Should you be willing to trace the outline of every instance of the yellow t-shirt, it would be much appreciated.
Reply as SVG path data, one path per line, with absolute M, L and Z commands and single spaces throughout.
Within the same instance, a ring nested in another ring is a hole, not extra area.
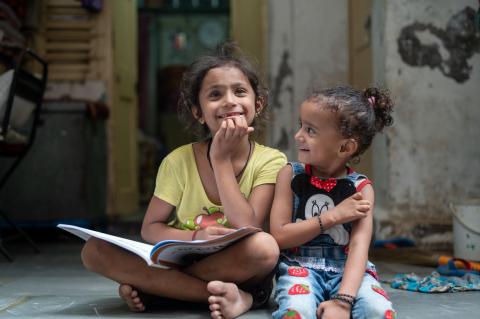
M 216 224 L 227 225 L 227 220 L 223 213 L 223 207 L 212 203 L 208 198 L 201 182 L 194 155 L 192 144 L 187 144 L 172 151 L 162 162 L 158 171 L 154 196 L 167 202 L 175 207 L 175 211 L 170 219 L 169 224 L 180 229 L 197 229 Z M 253 152 L 239 183 L 241 193 L 248 199 L 254 187 L 264 184 L 275 184 L 278 172 L 286 163 L 286 156 L 278 150 L 255 143 Z

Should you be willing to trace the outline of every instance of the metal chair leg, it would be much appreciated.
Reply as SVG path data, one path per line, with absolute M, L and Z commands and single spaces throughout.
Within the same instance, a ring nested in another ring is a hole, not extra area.
M 2 240 L 0 237 L 0 253 L 5 256 L 5 257 L 8 261 L 12 262 L 14 261 L 13 258 L 6 249 L 3 245 Z
M 27 233 L 17 226 L 17 224 L 10 219 L 4 212 L 0 211 L 0 215 L 18 232 L 21 236 L 27 240 L 30 245 L 31 245 L 35 252 L 39 253 L 41 251 L 40 250 L 37 245 L 36 245 L 32 239 Z

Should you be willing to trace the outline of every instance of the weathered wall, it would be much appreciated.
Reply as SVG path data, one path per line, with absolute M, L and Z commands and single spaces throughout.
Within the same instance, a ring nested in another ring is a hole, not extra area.
M 335 1 L 300 0 L 270 0 L 268 4 L 269 38 L 268 66 L 270 77 L 269 81 L 272 116 L 268 130 L 268 140 L 269 144 L 278 148 L 285 152 L 290 159 L 296 159 L 296 153 L 293 136 L 298 128 L 298 114 L 299 106 L 306 96 L 307 89 L 313 84 L 330 85 L 348 82 L 348 21 L 347 0 Z
M 372 149 L 373 178 L 375 183 L 377 232 L 378 237 L 408 236 L 425 245 L 451 243 L 451 217 L 448 204 L 480 197 L 480 149 L 476 140 L 480 134 L 480 35 L 474 24 L 478 0 L 422 0 L 374 0 L 372 8 L 372 44 L 374 83 L 388 87 L 396 101 L 395 124 L 375 139 Z M 268 143 L 284 151 L 292 160 L 296 157 L 293 135 L 298 126 L 298 109 L 311 83 L 326 85 L 348 82 L 348 19 L 348 1 L 270 0 L 268 4 L 269 22 L 269 50 L 267 57 L 270 79 L 272 118 L 269 127 Z
M 457 202 L 480 197 L 480 148 L 478 142 L 480 134 L 480 35 L 474 24 L 475 13 L 478 9 L 478 0 L 426 0 L 422 1 L 406 0 L 385 1 L 380 0 L 373 3 L 373 60 L 375 80 L 389 88 L 396 101 L 395 119 L 394 126 L 374 142 L 373 153 L 374 179 L 376 183 L 377 209 L 376 215 L 380 223 L 380 236 L 406 235 L 415 238 L 422 244 L 436 243 L 450 240 L 451 215 L 448 208 L 449 202 Z

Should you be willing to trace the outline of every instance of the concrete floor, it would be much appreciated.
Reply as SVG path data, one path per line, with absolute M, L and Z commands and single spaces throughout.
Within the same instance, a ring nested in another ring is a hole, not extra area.
M 67 318 L 72 319 L 100 317 L 105 318 L 209 318 L 207 307 L 197 305 L 179 304 L 158 306 L 146 313 L 131 313 L 117 295 L 117 284 L 87 271 L 82 267 L 79 256 L 81 247 L 80 241 L 66 238 L 52 242 L 40 242 L 42 253 L 34 254 L 26 244 L 14 243 L 7 245 L 16 259 L 12 264 L 0 256 L 0 318 Z M 426 294 L 416 293 L 393 289 L 384 284 L 385 288 L 393 301 L 399 317 L 404 319 L 415 318 L 480 318 L 480 292 Z M 385 262 L 376 262 L 382 280 L 392 278 L 394 274 L 414 272 L 419 275 L 428 275 L 434 268 L 415 266 Z M 251 311 L 240 318 L 248 319 L 269 318 L 273 308 L 272 304 L 269 309 Z

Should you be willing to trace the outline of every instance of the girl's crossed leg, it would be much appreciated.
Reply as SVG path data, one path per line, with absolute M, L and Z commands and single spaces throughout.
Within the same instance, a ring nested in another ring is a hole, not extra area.
M 140 311 L 144 310 L 143 300 L 138 295 L 139 291 L 156 296 L 160 296 L 184 301 L 197 302 L 211 302 L 212 318 L 234 318 L 247 311 L 252 306 L 252 297 L 249 293 L 238 288 L 240 284 L 244 287 L 253 287 L 264 279 L 275 266 L 279 255 L 279 250 L 275 240 L 268 234 L 263 232 L 254 234 L 239 242 L 215 254 L 209 256 L 183 269 L 161 269 L 148 266 L 141 258 L 107 242 L 93 238 L 89 239 L 82 250 L 82 260 L 86 268 L 120 283 L 120 294 L 132 310 Z M 207 287 L 208 282 L 212 283 Z

